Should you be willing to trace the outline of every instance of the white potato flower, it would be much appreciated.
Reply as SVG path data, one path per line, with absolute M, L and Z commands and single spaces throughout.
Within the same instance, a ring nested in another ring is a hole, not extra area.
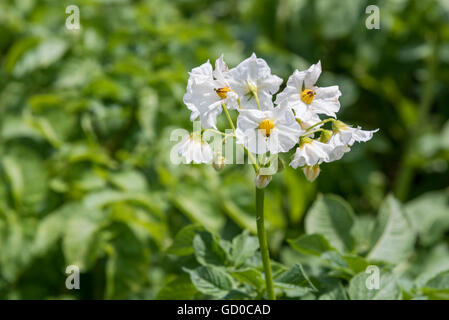
M 202 140 L 201 136 L 193 133 L 186 136 L 180 143 L 177 147 L 177 153 L 185 159 L 185 163 L 188 164 L 192 163 L 197 164 L 205 163 L 208 164 L 212 162 L 213 158 L 213 153 L 212 149 L 209 144 Z
M 216 67 L 213 72 L 212 66 L 209 61 L 193 69 L 189 74 L 189 78 L 187 86 L 187 91 L 183 99 L 188 109 L 192 111 L 190 119 L 192 122 L 199 117 L 203 128 L 212 128 L 216 129 L 217 117 L 222 111 L 222 104 L 226 104 L 229 110 L 237 108 L 237 94 L 231 90 L 229 83 L 226 79 L 227 67 L 223 60 L 223 55 L 216 62 Z
M 191 122 L 198 118 L 204 128 L 227 137 L 236 137 L 236 143 L 243 145 L 250 154 L 254 153 L 261 155 L 255 168 L 257 172 L 255 181 L 258 188 L 265 188 L 273 177 L 257 170 L 265 165 L 262 157 L 288 151 L 300 143 L 289 166 L 295 168 L 301 167 L 308 181 L 313 181 L 320 175 L 320 164 L 340 160 L 355 142 L 367 142 L 378 129 L 370 131 L 363 130 L 359 127 L 352 127 L 336 119 L 336 114 L 340 108 L 339 98 L 341 94 L 338 86 L 318 87 L 316 84 L 322 71 L 320 61 L 303 71 L 296 70 L 289 78 L 285 89 L 278 94 L 273 105 L 273 95 L 277 93 L 282 82 L 281 78 L 271 74 L 271 70 L 265 60 L 258 58 L 254 53 L 230 71 L 224 61 L 222 54 L 216 61 L 214 70 L 209 61 L 190 71 L 184 102 L 191 111 Z M 184 157 L 187 163 L 212 163 L 216 170 L 221 170 L 225 164 L 225 157 L 221 154 L 213 155 L 212 148 L 199 137 L 191 133 L 178 146 L 178 153 Z M 227 134 L 216 131 L 217 116 L 222 113 L 223 109 L 235 134 Z M 227 109 L 237 109 L 238 113 L 236 130 Z M 327 123 L 332 123 L 332 131 L 325 128 Z M 321 114 L 332 118 L 322 119 Z
M 297 121 L 303 130 L 308 130 L 311 126 L 315 126 L 316 130 L 323 126 L 323 124 L 317 124 L 322 121 L 319 116 L 315 113 L 311 112 L 306 112 L 301 114 L 301 117 L 295 116 Z M 287 108 L 291 108 L 287 100 L 283 100 L 279 105 L 279 107 Z
M 328 143 L 323 143 L 317 140 L 314 140 L 308 137 L 301 137 L 300 144 L 296 151 L 293 159 L 289 165 L 295 169 L 299 167 L 308 166 L 313 166 L 317 164 L 321 164 L 323 162 L 327 162 L 329 158 L 329 153 L 331 153 L 334 147 Z
M 328 162 L 335 161 L 341 159 L 343 155 L 351 150 L 350 147 L 356 142 L 366 142 L 372 139 L 374 133 L 380 129 L 371 130 L 373 131 L 362 130 L 360 126 L 354 128 L 338 120 L 335 120 L 333 126 L 333 134 L 329 141 L 329 142 L 334 148 L 332 152 L 330 153 Z
M 236 133 L 237 143 L 244 145 L 250 151 L 257 154 L 263 154 L 269 152 L 275 154 L 281 152 L 287 152 L 297 144 L 300 135 L 304 132 L 296 121 L 292 111 L 287 108 L 276 107 L 271 110 L 267 110 L 263 111 L 250 109 L 251 110 L 241 110 L 237 122 L 237 128 Z
M 271 75 L 271 70 L 265 60 L 259 58 L 258 59 L 254 53 L 251 56 L 242 62 L 236 67 L 230 70 L 228 74 L 228 80 L 232 89 L 238 94 L 243 109 L 258 109 L 257 102 L 257 98 L 259 99 L 261 110 L 268 110 L 273 108 L 272 95 L 276 93 L 283 81 L 282 79 L 275 75 Z
M 336 117 L 336 112 L 338 112 L 340 108 L 339 98 L 341 94 L 338 86 L 321 87 L 317 87 L 316 83 L 321 73 L 321 65 L 320 60 L 318 63 L 311 66 L 308 70 L 302 71 L 295 70 L 293 74 L 288 79 L 286 88 L 276 96 L 276 104 L 280 104 L 285 101 L 295 112 L 296 117 L 302 120 L 302 118 L 309 118 L 311 117 L 310 113 L 315 114 L 324 114 L 332 117 Z

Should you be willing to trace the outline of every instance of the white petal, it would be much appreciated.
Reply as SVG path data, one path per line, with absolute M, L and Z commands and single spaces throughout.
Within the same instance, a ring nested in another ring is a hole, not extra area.
M 192 80 L 199 81 L 204 81 L 213 80 L 212 69 L 212 64 L 211 66 L 209 59 L 207 62 L 203 64 L 198 67 L 193 68 L 191 72 L 189 72 L 189 81 L 194 81 Z
M 314 112 L 318 114 L 325 114 L 329 116 L 336 117 L 336 113 L 340 110 L 340 104 L 338 98 L 342 95 L 337 86 L 331 86 L 333 87 L 317 88 L 315 89 L 316 95 L 309 107 Z
M 304 78 L 306 74 L 306 71 L 301 71 L 295 70 L 293 74 L 288 78 L 287 84 L 285 88 L 282 92 L 277 95 L 275 103 L 279 104 L 285 100 L 287 99 L 300 100 L 300 93 L 302 92 L 303 86 Z
M 250 89 L 252 86 L 256 89 L 262 110 L 269 110 L 273 108 L 272 95 L 278 91 L 279 87 L 282 83 L 282 79 L 276 76 L 271 74 L 271 70 L 265 60 L 259 58 L 258 59 L 254 53 L 252 56 L 242 62 L 236 67 L 230 70 L 228 74 L 228 81 L 231 87 L 239 96 L 243 109 L 256 109 L 258 108 L 255 97 L 253 95 Z
M 265 119 L 270 118 L 272 114 L 271 111 L 248 110 L 241 110 L 237 119 L 237 127 L 243 131 L 245 131 L 249 129 L 255 129 L 259 127 L 260 122 L 261 122 Z
M 331 162 L 339 160 L 343 157 L 343 155 L 351 150 L 349 146 L 347 145 L 337 145 L 339 146 L 334 146 L 333 150 L 329 153 L 329 157 L 328 158 L 325 162 Z
M 374 133 L 378 131 L 380 129 L 376 129 L 371 131 L 361 130 L 361 127 L 356 127 L 358 128 L 351 128 L 352 130 L 352 137 L 348 144 L 352 146 L 355 141 L 360 142 L 365 142 L 370 140 L 371 139 L 372 139 Z
M 227 85 L 227 81 L 225 77 L 225 73 L 226 74 L 229 72 L 227 64 L 224 62 L 223 55 L 222 55 L 216 60 L 215 65 L 215 70 L 213 71 L 213 75 L 216 79 L 224 84 L 223 87 Z
M 315 85 L 322 71 L 321 67 L 321 63 L 319 60 L 318 63 L 311 66 L 309 68 L 306 73 L 304 78 L 304 82 L 305 88 L 310 89 Z
M 333 148 L 331 145 L 322 143 L 318 141 L 314 140 L 310 143 L 306 143 L 300 147 L 297 148 L 294 158 L 290 164 L 294 168 L 301 167 L 305 165 L 313 166 L 313 165 L 321 163 L 328 160 L 329 154 Z

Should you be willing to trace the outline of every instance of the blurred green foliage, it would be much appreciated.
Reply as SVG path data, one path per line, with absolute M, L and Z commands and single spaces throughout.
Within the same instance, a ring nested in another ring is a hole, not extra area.
M 449 3 L 445 0 L 406 0 L 374 1 L 380 8 L 381 30 L 367 30 L 365 8 L 373 2 L 362 0 L 170 0 L 96 0 L 64 1 L 2 0 L 0 10 L 0 299 L 52 298 L 113 299 L 260 298 L 264 296 L 260 259 L 254 237 L 242 229 L 255 233 L 253 175 L 250 166 L 227 166 L 219 173 L 208 166 L 175 166 L 169 162 L 171 129 L 182 127 L 190 130 L 189 113 L 182 101 L 189 69 L 222 54 L 232 67 L 253 52 L 267 60 L 274 73 L 286 79 L 295 68 L 303 69 L 321 59 L 324 71 L 320 85 L 338 84 L 342 90 L 340 119 L 380 131 L 371 142 L 356 146 L 341 161 L 323 166 L 320 178 L 313 185 L 304 180 L 302 172 L 287 168 L 275 177 L 266 192 L 266 212 L 277 294 L 284 298 L 356 299 L 447 298 L 449 294 L 449 167 Z M 382 270 L 381 288 L 376 295 L 364 287 L 367 264 L 377 264 Z M 72 263 L 81 268 L 81 289 L 70 291 L 65 288 L 65 268 Z M 80 7 L 81 31 L 65 29 L 65 7 L 74 3 Z

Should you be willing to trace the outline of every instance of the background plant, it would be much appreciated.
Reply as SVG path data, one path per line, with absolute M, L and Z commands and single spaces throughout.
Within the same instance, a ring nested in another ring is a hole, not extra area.
M 284 298 L 447 298 L 448 230 L 449 93 L 445 89 L 449 82 L 449 10 L 446 1 L 376 1 L 381 10 L 381 30 L 366 30 L 364 8 L 372 2 L 360 0 L 278 1 L 198 1 L 77 1 L 81 12 L 81 32 L 73 33 L 65 30 L 65 8 L 71 1 L 20 1 L 2 1 L 0 5 L 0 151 L 1 169 L 0 200 L 0 298 L 136 298 L 263 297 L 264 293 L 242 275 L 258 277 L 258 253 L 252 246 L 245 264 L 236 262 L 237 242 L 253 240 L 249 234 L 240 235 L 243 228 L 255 233 L 252 175 L 250 166 L 229 167 L 218 173 L 207 167 L 172 166 L 169 161 L 169 132 L 176 127 L 189 128 L 188 113 L 182 103 L 188 69 L 223 53 L 233 66 L 254 51 L 269 62 L 273 72 L 285 78 L 296 68 L 303 69 L 319 59 L 327 63 L 320 85 L 339 84 L 341 90 L 342 118 L 366 128 L 381 128 L 370 144 L 359 145 L 341 161 L 325 167 L 316 183 L 311 184 L 289 167 L 273 179 L 267 199 L 267 225 L 276 277 L 278 295 Z M 366 263 L 380 265 L 382 275 L 393 284 L 376 295 L 360 290 Z M 64 287 L 66 265 L 77 264 L 82 268 L 81 291 L 69 291 Z M 194 272 L 204 275 L 218 268 L 225 286 L 203 285 L 191 280 Z M 211 246 L 220 252 L 220 260 L 207 260 Z M 189 233 L 179 231 L 193 223 Z M 317 198 L 317 190 L 326 195 Z

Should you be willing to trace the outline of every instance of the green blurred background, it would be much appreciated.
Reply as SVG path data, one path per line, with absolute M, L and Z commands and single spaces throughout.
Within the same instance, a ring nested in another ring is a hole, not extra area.
M 416 255 L 439 244 L 448 258 L 449 203 L 449 2 L 445 0 L 400 0 L 380 1 L 350 0 L 220 0 L 125 0 L 57 1 L 1 0 L 0 9 L 0 299 L 53 298 L 101 299 L 106 298 L 156 298 L 164 284 L 182 273 L 183 260 L 169 255 L 165 251 L 181 228 L 191 223 L 198 223 L 230 240 L 244 229 L 255 231 L 253 173 L 249 165 L 228 166 L 219 173 L 209 166 L 174 166 L 169 162 L 170 132 L 176 128 L 191 129 L 190 113 L 182 102 L 189 70 L 209 59 L 213 62 L 222 53 L 231 68 L 254 52 L 267 61 L 273 72 L 286 80 L 294 69 L 303 69 L 320 60 L 324 69 L 320 85 L 339 85 L 342 92 L 340 119 L 368 130 L 381 129 L 370 142 L 356 145 L 341 161 L 324 165 L 320 176 L 314 184 L 306 182 L 301 171 L 287 168 L 275 177 L 266 192 L 267 223 L 273 260 L 287 263 L 289 255 L 285 240 L 303 234 L 303 217 L 318 193 L 334 193 L 347 200 L 359 216 L 374 217 L 384 197 L 392 192 L 405 206 L 421 201 L 419 215 L 427 225 L 439 228 L 436 237 L 416 243 Z M 68 291 L 65 287 L 65 267 L 70 264 L 77 264 L 82 270 L 80 290 Z M 70 31 L 65 28 L 66 6 L 74 3 L 80 7 L 81 31 Z M 380 30 L 367 30 L 365 7 L 376 3 L 380 9 Z M 424 220 L 436 210 L 443 213 L 431 221 Z M 442 200 L 440 208 L 434 209 L 432 196 Z

